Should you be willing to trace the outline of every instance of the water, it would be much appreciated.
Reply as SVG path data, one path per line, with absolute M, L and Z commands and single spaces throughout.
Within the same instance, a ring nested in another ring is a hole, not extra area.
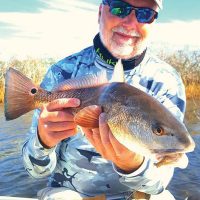
M 175 171 L 173 178 L 168 187 L 169 189 L 176 198 L 178 200 L 183 200 L 187 198 L 185 197 L 189 197 L 188 200 L 200 200 L 200 192 L 199 187 L 200 189 L 200 161 L 199 157 L 200 153 L 200 135 L 195 135 L 193 137 L 195 141 L 197 147 L 196 147 L 194 152 L 187 154 L 189 159 L 189 164 L 187 168 L 186 169 L 182 169 L 176 168 Z M 199 128 L 200 126 L 200 121 L 199 123 Z
M 29 127 L 31 123 L 31 112 L 25 116 L 13 121 L 5 122 L 3 114 L 3 107 L 4 106 L 0 105 L 0 196 L 10 196 L 31 197 L 35 197 L 38 190 L 46 186 L 46 180 L 42 179 L 43 180 L 36 180 L 30 177 L 24 169 L 23 164 L 21 153 L 21 148 L 26 138 L 26 134 Z
M 31 119 L 32 113 L 28 113 L 27 115 L 12 121 L 6 122 L 3 115 L 3 107 L 4 106 L 0 105 L 0 170 L 0 195 L 5 196 L 35 197 L 36 197 L 37 191 L 42 188 L 46 187 L 47 179 L 43 179 L 37 180 L 30 177 L 24 169 L 22 160 L 21 155 L 21 147 L 26 138 L 26 134 L 29 127 L 31 123 Z M 189 130 L 192 134 L 197 146 L 194 152 L 188 154 L 189 159 L 190 161 L 188 167 L 185 169 L 180 169 L 176 168 L 174 176 L 168 187 L 173 194 L 177 200 L 183 200 L 189 197 L 188 200 L 200 200 L 200 192 L 198 192 L 200 187 L 200 161 L 199 157 L 200 153 L 200 111 L 197 107 L 198 104 L 194 101 L 190 101 L 192 102 L 188 102 L 188 109 L 186 115 L 186 123 Z

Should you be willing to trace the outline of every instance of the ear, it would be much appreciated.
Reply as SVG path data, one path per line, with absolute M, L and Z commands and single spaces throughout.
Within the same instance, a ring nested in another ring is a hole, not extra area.
M 100 19 L 102 10 L 102 4 L 100 4 L 99 8 L 98 19 L 98 23 L 100 23 Z

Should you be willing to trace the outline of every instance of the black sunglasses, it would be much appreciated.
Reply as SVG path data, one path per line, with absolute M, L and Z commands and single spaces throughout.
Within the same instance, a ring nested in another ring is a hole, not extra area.
M 129 15 L 132 11 L 133 10 L 135 11 L 135 15 L 139 23 L 151 23 L 158 17 L 158 13 L 152 9 L 151 8 L 141 7 L 135 7 L 126 2 L 119 0 L 103 0 L 102 4 L 107 5 L 111 8 L 109 10 L 111 14 L 112 14 L 121 18 L 124 18 Z

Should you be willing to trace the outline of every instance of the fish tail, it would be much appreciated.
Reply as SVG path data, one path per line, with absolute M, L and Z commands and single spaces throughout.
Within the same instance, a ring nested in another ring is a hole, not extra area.
M 10 69 L 6 72 L 5 80 L 5 84 L 4 105 L 4 111 L 6 120 L 10 120 L 15 119 L 24 114 L 34 109 L 35 109 L 34 100 L 34 95 L 38 89 L 38 87 L 32 83 L 32 81 L 28 78 L 18 71 L 12 68 L 8 68 Z

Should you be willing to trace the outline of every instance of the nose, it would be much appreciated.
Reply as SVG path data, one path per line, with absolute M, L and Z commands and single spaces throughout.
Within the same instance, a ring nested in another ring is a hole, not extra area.
M 136 17 L 135 12 L 133 9 L 130 14 L 123 19 L 123 23 L 124 27 L 125 27 L 129 28 L 128 27 L 132 28 L 136 30 L 138 29 L 138 24 L 139 24 Z

